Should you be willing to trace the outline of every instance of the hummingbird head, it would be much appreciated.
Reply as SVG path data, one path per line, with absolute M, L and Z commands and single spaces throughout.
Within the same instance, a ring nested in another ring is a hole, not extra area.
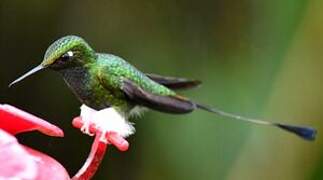
M 52 43 L 47 49 L 42 62 L 37 66 L 14 81 L 9 85 L 9 87 L 16 83 L 37 72 L 44 69 L 49 68 L 57 71 L 61 70 L 75 67 L 79 66 L 83 66 L 88 63 L 95 60 L 96 55 L 94 50 L 89 46 L 85 40 L 80 37 L 72 35 L 70 35 L 61 38 Z

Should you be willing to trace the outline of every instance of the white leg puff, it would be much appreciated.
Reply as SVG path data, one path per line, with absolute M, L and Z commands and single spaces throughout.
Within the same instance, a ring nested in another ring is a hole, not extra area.
M 83 104 L 81 107 L 81 111 L 80 115 L 83 121 L 84 121 L 84 125 L 81 127 L 81 131 L 86 134 L 92 136 L 94 135 L 90 133 L 90 125 L 94 125 L 96 129 L 100 130 L 102 132 L 101 141 L 104 142 L 108 143 L 105 137 L 106 133 L 113 132 L 117 133 L 121 136 L 125 138 L 135 133 L 135 128 L 133 127 L 133 123 L 128 122 L 125 117 L 124 117 L 113 108 L 112 107 L 97 111 Z

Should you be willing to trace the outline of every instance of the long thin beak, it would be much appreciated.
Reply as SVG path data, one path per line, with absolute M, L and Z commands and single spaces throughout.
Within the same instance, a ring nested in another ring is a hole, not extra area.
M 39 65 L 37 66 L 31 70 L 20 77 L 11 83 L 9 84 L 9 88 L 10 87 L 20 81 L 33 74 L 45 68 L 43 67 L 45 66 Z

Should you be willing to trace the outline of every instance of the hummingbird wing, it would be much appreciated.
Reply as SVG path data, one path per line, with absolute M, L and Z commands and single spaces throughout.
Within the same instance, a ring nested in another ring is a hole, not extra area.
M 123 82 L 122 90 L 130 100 L 136 103 L 136 104 L 144 106 L 158 111 L 177 114 L 188 113 L 196 109 L 196 104 L 187 99 L 183 97 L 179 96 L 165 96 L 153 94 L 144 90 L 137 85 L 129 79 L 125 79 Z
M 181 89 L 188 89 L 193 88 L 199 86 L 202 82 L 198 80 L 192 80 L 190 79 L 173 77 L 163 76 L 155 74 L 146 74 L 150 79 L 169 88 L 174 90 Z

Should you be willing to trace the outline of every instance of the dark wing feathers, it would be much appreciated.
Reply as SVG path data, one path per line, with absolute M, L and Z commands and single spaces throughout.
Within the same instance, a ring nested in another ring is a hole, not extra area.
M 155 74 L 146 74 L 148 77 L 154 81 L 167 87 L 174 90 L 181 89 L 188 89 L 196 87 L 200 85 L 201 83 L 201 81 L 197 80 L 192 80 L 183 78 L 169 77 L 159 75 Z
M 152 109 L 164 112 L 172 113 L 177 114 L 188 113 L 192 111 L 196 108 L 196 105 L 192 102 L 184 98 L 175 96 L 163 96 L 150 93 L 145 91 L 130 80 L 126 79 L 127 80 L 124 80 L 122 89 L 128 98 L 132 101 L 138 104 L 149 108 Z

